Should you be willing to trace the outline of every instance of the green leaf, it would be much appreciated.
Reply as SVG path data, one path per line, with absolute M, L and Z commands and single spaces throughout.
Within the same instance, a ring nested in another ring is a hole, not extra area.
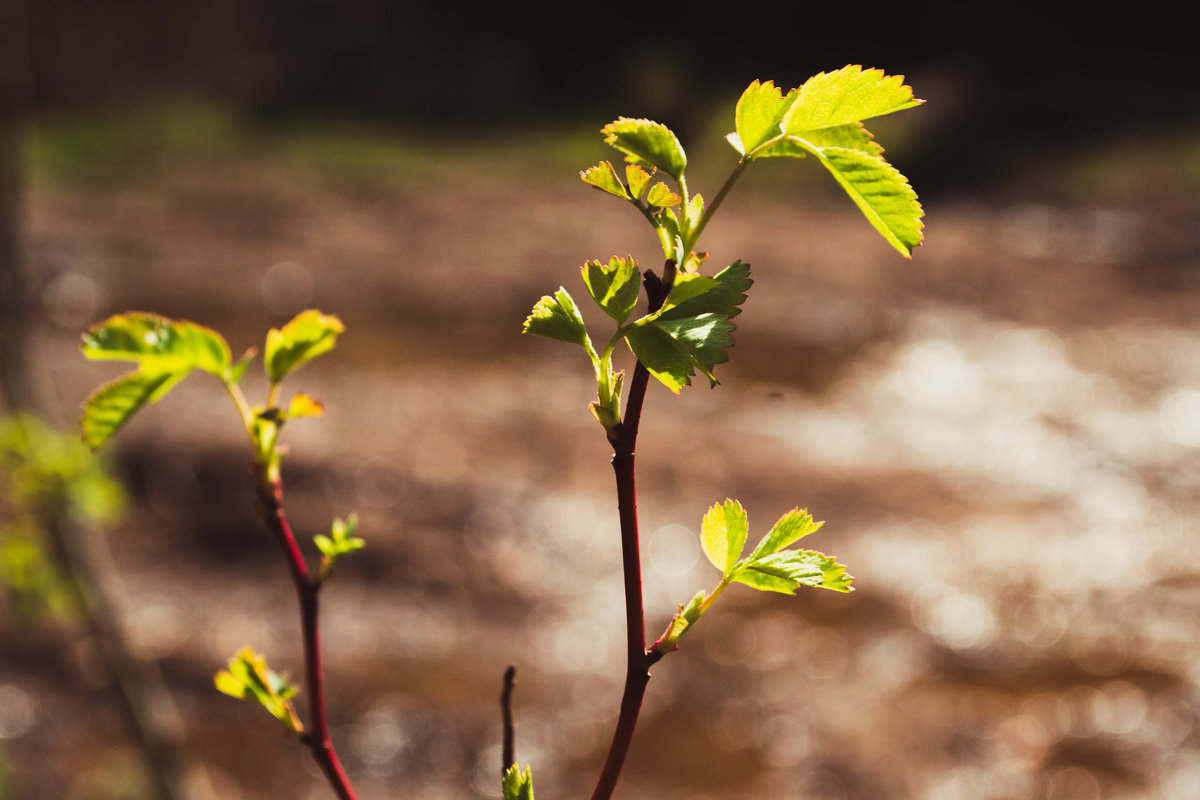
M 714 386 L 717 382 L 712 372 L 714 365 L 727 359 L 725 349 L 733 343 L 730 333 L 735 327 L 725 316 L 714 314 L 703 314 L 698 316 L 679 319 L 661 319 L 631 328 L 626 335 L 626 342 L 635 355 L 653 376 L 677 394 L 683 386 L 690 385 L 695 369 L 701 370 Z
M 304 417 L 321 416 L 324 412 L 324 408 L 322 403 L 303 393 L 298 393 L 290 401 L 286 415 L 287 419 L 292 419 Z
M 786 550 L 751 561 L 743 566 L 734 576 L 733 580 L 760 590 L 792 594 L 801 586 L 824 588 L 842 592 L 852 591 L 852 577 L 846 574 L 845 566 L 838 564 L 834 558 L 815 551 L 801 550 Z
M 267 375 L 272 384 L 278 383 L 288 374 L 314 358 L 333 349 L 338 336 L 344 331 L 344 326 L 338 317 L 310 309 L 300 313 L 280 329 L 272 329 L 268 332 L 264 353 L 264 364 Z
M 633 327 L 624 338 L 633 353 L 652 375 L 677 395 L 684 386 L 690 385 L 690 377 L 694 372 L 694 362 L 686 348 L 663 329 L 653 324 Z
M 591 167 L 580 173 L 581 179 L 585 182 L 608 193 L 624 199 L 630 199 L 625 188 L 611 163 L 607 161 L 601 161 L 598 165 Z
M 534 800 L 531 771 L 530 767 L 527 765 L 523 773 L 517 765 L 513 764 L 504 773 L 502 783 L 503 800 Z
M 670 291 L 667 297 L 660 308 L 660 317 L 682 304 L 712 291 L 718 287 L 719 283 L 715 278 L 684 272 L 676 275 Z
M 301 734 L 305 730 L 289 700 L 298 692 L 284 677 L 268 669 L 265 659 L 246 646 L 229 661 L 228 669 L 217 674 L 214 678 L 215 687 L 223 693 L 239 699 L 252 699 L 261 705 L 293 734 Z
M 748 531 L 748 519 L 745 511 L 739 501 L 727 499 L 723 504 L 714 504 L 702 519 L 700 536 L 702 549 L 710 562 L 726 576 L 730 575 L 738 561 L 745 543 Z
M 681 202 L 681 197 L 669 189 L 665 183 L 659 182 L 650 188 L 649 192 L 646 199 L 649 205 L 660 207 L 671 207 L 677 205 Z
M 858 150 L 834 147 L 814 148 L 810 149 L 830 172 L 880 234 L 905 257 L 911 257 L 911 250 L 922 243 L 923 211 L 915 193 L 904 176 L 881 157 L 868 154 Z
M 584 281 L 592 298 L 606 313 L 620 324 L 624 323 L 632 312 L 638 299 L 640 287 L 640 275 L 637 263 L 632 257 L 625 259 L 613 256 L 607 266 L 595 260 L 585 263 L 581 269 Z
M 640 200 L 643 194 L 649 186 L 653 176 L 656 170 L 652 170 L 650 174 L 636 164 L 627 164 L 625 170 L 629 193 L 634 201 Z
M 98 388 L 84 401 L 81 425 L 85 443 L 93 450 L 98 449 L 144 405 L 155 402 L 187 375 L 190 369 L 185 369 L 177 372 L 136 372 L 128 373 Z
M 544 296 L 537 302 L 524 323 L 523 332 L 538 335 L 587 347 L 589 342 L 584 322 L 577 306 L 565 288 L 561 288 L 552 296 Z
M 735 133 L 728 137 L 733 146 L 744 155 L 751 152 L 766 142 L 782 133 L 781 123 L 798 96 L 798 90 L 793 89 L 785 96 L 770 80 L 762 84 L 756 79 L 744 92 L 737 104 L 735 114 Z
M 919 105 L 924 101 L 913 98 L 912 88 L 903 84 L 904 76 L 889 76 L 879 69 L 864 70 L 859 65 L 849 65 L 841 69 L 813 76 L 799 88 L 797 97 L 786 114 L 783 124 L 786 134 L 803 136 L 804 132 L 856 122 L 910 108 Z
M 873 155 L 881 155 L 884 149 L 875 142 L 872 134 L 859 121 L 843 125 L 809 131 L 803 134 L 804 141 L 816 147 L 837 147 L 856 150 Z M 808 152 L 803 144 L 793 137 L 781 141 L 762 151 L 755 154 L 756 158 L 780 156 L 803 158 Z
M 807 510 L 793 509 L 787 513 L 777 521 L 771 530 L 756 546 L 749 557 L 752 561 L 764 556 L 773 554 L 789 546 L 805 536 L 812 534 L 822 527 L 823 522 L 815 522 Z
M 323 581 L 329 578 L 336 560 L 365 546 L 365 541 L 355 535 L 357 530 L 358 519 L 356 514 L 351 514 L 346 519 L 338 518 L 332 522 L 330 536 L 316 535 L 313 540 L 322 556 L 319 572 L 319 579 Z
M 662 124 L 646 119 L 634 119 L 622 117 L 602 128 L 606 143 L 626 154 L 626 161 L 646 167 L 657 167 L 679 181 L 686 167 L 686 155 L 675 134 Z
M 698 369 L 708 377 L 711 385 L 716 386 L 717 381 L 713 373 L 714 365 L 728 361 L 727 348 L 733 345 L 731 333 L 736 327 L 724 315 L 708 313 L 693 317 L 662 319 L 656 320 L 654 324 L 665 331 L 674 339 L 682 344 Z
M 698 316 L 707 313 L 715 313 L 731 318 L 741 313 L 741 306 L 746 300 L 746 294 L 754 281 L 749 277 L 750 265 L 740 261 L 736 261 L 709 279 L 716 283 L 709 290 L 677 304 L 662 314 L 659 320 L 667 320 Z M 676 276 L 676 282 L 683 276 Z
M 224 339 L 213 330 L 187 321 L 177 321 L 143 311 L 113 316 L 89 329 L 82 337 L 81 350 L 85 357 L 94 360 L 120 360 L 137 362 L 141 368 L 157 373 L 174 372 L 199 368 L 223 379 L 231 364 L 230 350 Z

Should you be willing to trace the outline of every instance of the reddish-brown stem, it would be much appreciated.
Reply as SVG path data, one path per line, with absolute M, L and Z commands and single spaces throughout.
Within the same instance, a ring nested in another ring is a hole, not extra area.
M 625 684 L 617 723 L 609 751 L 592 795 L 592 800 L 608 800 L 614 791 L 633 737 L 650 675 L 648 669 L 663 656 L 659 650 L 648 652 L 645 645 L 645 632 L 636 495 L 635 449 L 642 408 L 650 374 L 640 361 L 635 366 L 624 420 L 608 433 L 615 452 L 612 461 L 616 481 L 621 537 L 625 598 L 627 645 L 627 666 Z M 649 271 L 644 278 L 651 312 L 660 307 L 669 292 L 675 273 L 673 262 L 667 261 L 662 280 Z
M 319 617 L 319 593 L 322 582 L 311 574 L 285 514 L 282 495 L 282 479 L 271 476 L 264 466 L 255 469 L 257 487 L 266 523 L 284 551 L 300 602 L 306 679 L 311 728 L 302 735 L 303 740 L 340 800 L 358 800 L 356 795 L 331 743 L 326 707 L 325 686 L 321 652 Z

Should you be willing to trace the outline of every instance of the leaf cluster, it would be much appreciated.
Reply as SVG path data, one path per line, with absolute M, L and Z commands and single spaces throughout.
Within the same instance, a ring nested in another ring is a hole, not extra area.
M 239 699 L 246 699 L 256 702 L 282 723 L 289 732 L 295 735 L 304 734 L 304 727 L 297 715 L 291 701 L 299 690 L 285 677 L 269 669 L 265 659 L 246 646 L 230 660 L 227 670 L 219 672 L 214 679 L 216 688 L 223 693 Z

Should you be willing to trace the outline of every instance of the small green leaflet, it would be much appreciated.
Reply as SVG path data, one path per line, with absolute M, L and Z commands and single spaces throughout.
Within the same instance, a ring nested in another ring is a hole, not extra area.
M 674 133 L 660 123 L 645 119 L 634 119 L 621 117 L 601 129 L 606 143 L 626 154 L 626 160 L 634 164 L 661 169 L 679 182 L 688 162 L 683 148 Z
M 543 296 L 535 305 L 523 324 L 523 332 L 588 347 L 588 338 L 584 322 L 577 306 L 565 288 L 561 288 L 552 296 Z
M 700 537 L 703 551 L 710 562 L 725 575 L 731 575 L 742 552 L 748 532 L 748 520 L 746 512 L 738 501 L 727 499 L 724 504 L 715 504 L 708 511 L 702 521 Z
M 186 370 L 179 372 L 145 373 L 141 372 L 128 373 L 99 387 L 84 401 L 81 425 L 83 438 L 88 447 L 95 451 L 113 435 L 145 404 L 155 402 L 188 374 Z
M 636 164 L 626 164 L 626 178 L 628 186 L 628 191 L 634 201 L 640 200 L 643 194 L 649 186 L 654 174 L 656 170 L 653 170 L 649 173 Z
M 344 326 L 338 317 L 310 309 L 300 313 L 280 329 L 272 329 L 268 332 L 264 353 L 264 364 L 267 375 L 272 384 L 277 384 L 288 374 L 314 358 L 332 349 L 338 336 L 344 331 Z
M 785 98 L 770 80 L 763 84 L 755 79 L 745 91 L 737 104 L 735 112 L 735 133 L 729 136 L 730 143 L 743 155 L 756 149 L 770 139 L 780 135 L 782 122 L 798 94 L 798 89 L 792 89 Z
M 596 260 L 585 263 L 581 269 L 582 276 L 592 298 L 601 309 L 620 324 L 625 322 L 632 312 L 638 299 L 640 287 L 640 275 L 637 263 L 632 257 L 626 259 L 613 256 L 607 266 Z
M 611 163 L 607 161 L 601 161 L 598 165 L 591 167 L 580 173 L 581 179 L 585 182 L 608 193 L 624 199 L 630 199 L 625 188 Z
M 681 203 L 681 197 L 669 189 L 665 183 L 660 182 L 651 187 L 646 197 L 646 201 L 649 205 L 659 207 L 672 207 Z
M 793 509 L 779 519 L 768 533 L 756 546 L 749 557 L 752 560 L 773 554 L 791 545 L 800 539 L 817 531 L 823 526 L 824 522 L 815 522 L 807 510 Z
M 337 518 L 332 523 L 330 536 L 318 535 L 314 536 L 314 543 L 323 556 L 320 568 L 320 576 L 321 580 L 328 578 L 334 564 L 342 556 L 363 548 L 365 544 L 364 540 L 356 536 L 358 519 L 356 514 L 351 514 L 347 519 Z
M 223 693 L 239 699 L 253 699 L 265 708 L 272 716 L 281 721 L 291 733 L 302 734 L 304 728 L 290 702 L 298 690 L 283 677 L 268 668 L 265 659 L 246 646 L 229 661 L 228 669 L 217 674 L 214 680 L 217 689 Z
M 531 771 L 528 764 L 523 772 L 517 764 L 513 764 L 505 771 L 502 782 L 503 800 L 534 800 Z

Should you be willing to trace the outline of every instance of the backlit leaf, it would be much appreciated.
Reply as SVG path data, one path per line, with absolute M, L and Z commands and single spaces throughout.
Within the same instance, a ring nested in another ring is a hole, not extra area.
M 715 385 L 716 381 L 712 373 L 714 365 L 727 359 L 725 349 L 732 344 L 731 332 L 735 327 L 726 317 L 716 314 L 703 314 L 698 316 L 678 319 L 661 319 L 631 328 L 625 338 L 634 354 L 654 377 L 676 393 L 691 383 L 691 377 L 697 368 Z
M 647 173 L 642 167 L 636 164 L 626 164 L 626 180 L 628 184 L 629 193 L 634 200 L 640 200 L 643 194 L 650 185 L 654 172 Z
M 552 296 L 543 296 L 534 307 L 524 323 L 523 332 L 585 346 L 588 341 L 585 324 L 577 306 L 565 288 L 561 288 Z
M 842 592 L 852 591 L 852 577 L 846 574 L 845 566 L 837 563 L 834 558 L 815 551 L 801 550 L 786 550 L 750 561 L 734 575 L 734 580 L 764 591 L 774 591 L 789 594 L 793 593 L 801 586 L 824 588 Z
M 659 168 L 678 181 L 684 172 L 687 162 L 685 153 L 675 134 L 662 124 L 646 119 L 634 119 L 622 117 L 602 128 L 606 143 L 626 154 L 626 161 L 643 166 Z
M 174 372 L 184 369 L 198 368 L 223 378 L 231 364 L 230 350 L 224 339 L 213 330 L 187 321 L 179 321 L 144 312 L 133 312 L 114 316 L 92 327 L 82 335 L 81 350 L 85 357 L 94 360 L 116 360 L 133 361 L 155 372 Z
M 792 89 L 786 96 L 770 80 L 763 84 L 756 80 L 743 93 L 736 106 L 735 117 L 736 137 L 729 139 L 742 154 L 747 154 L 760 146 L 768 140 L 781 134 L 781 126 L 784 116 L 796 99 L 799 90 Z
M 775 553 L 789 546 L 805 536 L 812 534 L 821 528 L 824 522 L 815 522 L 806 510 L 794 509 L 787 513 L 777 521 L 771 530 L 758 544 L 752 552 L 750 558 L 752 560 Z
M 581 179 L 585 182 L 608 193 L 624 199 L 629 199 L 624 186 L 611 163 L 607 161 L 601 161 L 598 165 L 591 167 L 580 173 Z
M 631 258 L 625 259 L 613 256 L 607 266 L 598 261 L 589 261 L 581 269 L 584 281 L 592 298 L 607 314 L 619 323 L 624 323 L 632 312 L 638 299 L 640 288 L 640 275 L 636 261 Z
M 278 383 L 288 374 L 314 358 L 332 349 L 338 336 L 344 331 L 344 326 L 338 317 L 310 309 L 302 312 L 279 329 L 272 329 L 268 332 L 264 353 L 264 364 L 269 380 L 273 383 Z
M 101 446 L 143 406 L 160 398 L 191 370 L 184 369 L 177 372 L 136 372 L 128 373 L 98 388 L 84 402 L 81 426 L 85 443 L 94 450 Z
M 830 147 L 811 150 L 834 177 L 880 234 L 905 257 L 911 257 L 911 250 L 922 243 L 922 208 L 906 178 L 881 157 L 870 155 L 859 150 Z
M 788 135 L 802 135 L 806 131 L 852 123 L 914 107 L 924 102 L 914 98 L 911 87 L 904 85 L 902 76 L 889 76 L 879 69 L 864 69 L 857 65 L 850 65 L 828 73 L 823 72 L 811 77 L 798 89 L 798 96 L 782 122 Z
M 681 202 L 681 197 L 669 189 L 665 183 L 660 182 L 651 187 L 647 195 L 646 200 L 649 205 L 660 207 L 671 207 L 677 205 Z
M 724 575 L 729 575 L 738 561 L 745 543 L 748 531 L 748 520 L 746 512 L 738 501 L 728 499 L 722 504 L 714 504 L 706 513 L 701 524 L 700 537 L 702 549 L 709 561 Z

